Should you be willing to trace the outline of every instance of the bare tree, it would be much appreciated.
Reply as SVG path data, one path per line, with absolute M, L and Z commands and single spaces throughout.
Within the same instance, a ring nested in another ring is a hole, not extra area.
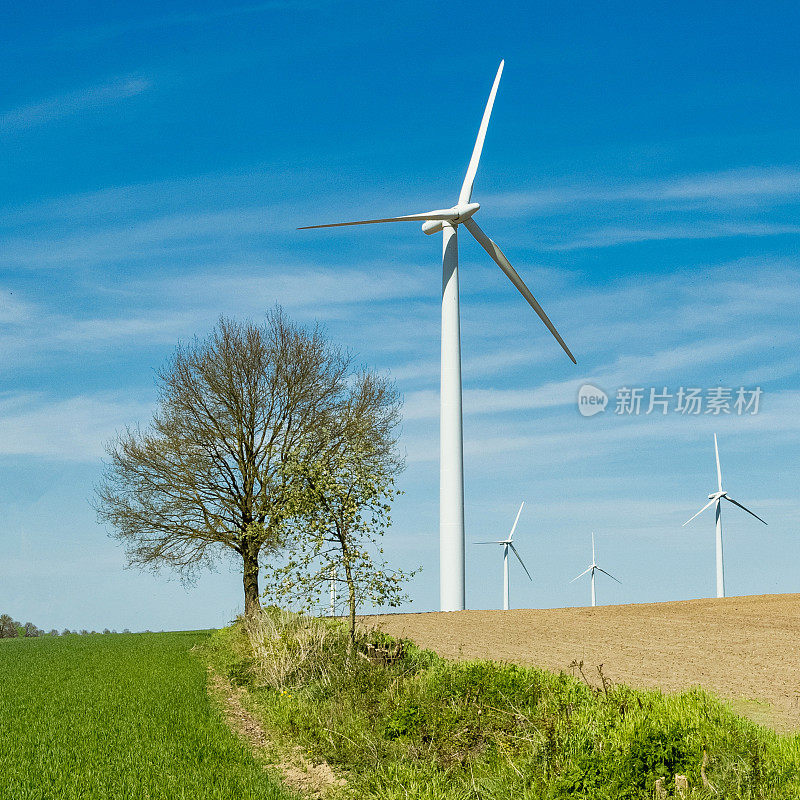
M 351 371 L 350 357 L 328 342 L 319 328 L 309 330 L 292 324 L 277 307 L 262 326 L 222 318 L 208 338 L 177 349 L 169 363 L 158 373 L 159 407 L 147 429 L 127 429 L 108 448 L 110 462 L 97 492 L 98 517 L 113 526 L 114 535 L 126 545 L 130 564 L 155 568 L 167 565 L 189 580 L 199 567 L 211 565 L 224 551 L 241 560 L 246 614 L 259 608 L 259 559 L 280 546 L 284 523 L 297 511 L 299 485 L 296 476 L 285 468 L 297 446 L 314 452 L 315 432 L 339 408 Z
M 39 630 L 37 626 L 31 622 L 26 622 L 23 627 L 23 633 L 24 637 L 29 638 L 33 638 L 41 636 L 43 632 Z

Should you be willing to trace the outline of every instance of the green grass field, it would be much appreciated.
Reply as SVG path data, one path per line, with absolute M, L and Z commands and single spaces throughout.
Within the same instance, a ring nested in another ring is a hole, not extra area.
M 206 694 L 206 668 L 189 650 L 208 635 L 202 632 L 122 634 L 10 640 L 0 641 L 0 798 L 6 800 L 90 800 L 120 799 L 175 800 L 285 800 L 288 796 L 272 782 L 248 750 L 228 729 Z

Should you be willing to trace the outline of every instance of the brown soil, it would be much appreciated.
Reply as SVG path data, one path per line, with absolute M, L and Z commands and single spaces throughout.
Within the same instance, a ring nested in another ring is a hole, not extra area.
M 272 742 L 259 722 L 242 704 L 243 690 L 238 689 L 213 670 L 209 670 L 209 692 L 220 704 L 228 726 L 251 746 L 256 754 L 264 757 L 270 769 L 276 772 L 283 785 L 301 796 L 321 800 L 330 796 L 338 789 L 345 785 L 345 781 L 336 775 L 326 762 L 313 763 L 306 758 L 299 747 L 295 747 L 289 754 L 283 753 L 280 758 Z
M 377 627 L 394 636 L 407 638 L 450 659 L 482 658 L 536 666 L 556 671 L 569 671 L 572 661 L 583 661 L 586 676 L 597 680 L 597 665 L 603 664 L 603 673 L 613 681 L 636 687 L 680 691 L 699 685 L 731 703 L 736 711 L 782 731 L 800 731 L 800 594 L 707 599 L 665 603 L 541 610 L 483 611 L 385 615 L 363 618 L 364 625 Z

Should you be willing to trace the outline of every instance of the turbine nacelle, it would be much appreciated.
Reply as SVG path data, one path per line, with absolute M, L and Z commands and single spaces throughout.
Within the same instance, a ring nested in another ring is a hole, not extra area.
M 480 208 L 480 204 L 471 202 L 461 204 L 461 203 L 454 207 L 454 211 L 456 211 L 458 215 L 453 222 L 457 224 L 464 222 L 475 214 Z
M 727 496 L 727 492 L 723 491 L 719 491 L 708 495 L 708 499 L 710 500 L 714 500 L 722 498 Z
M 454 225 L 462 223 L 473 216 L 480 208 L 480 204 L 476 203 L 460 203 L 450 210 L 454 216 L 446 221 Z M 443 229 L 444 220 L 439 219 L 435 220 L 426 220 L 422 225 L 422 231 L 427 235 L 439 232 Z

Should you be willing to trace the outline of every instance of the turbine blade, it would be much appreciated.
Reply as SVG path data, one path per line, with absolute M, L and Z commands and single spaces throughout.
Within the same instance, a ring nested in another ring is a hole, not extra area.
M 516 556 L 531 581 L 532 581 L 532 577 L 526 566 L 522 560 L 519 554 L 513 544 L 509 542 L 509 546 Z
M 504 66 L 504 61 L 501 61 L 486 105 L 473 151 L 461 189 L 459 197 L 459 204 L 470 202 L 474 183 L 489 122 L 499 83 Z
M 589 567 L 577 576 L 570 581 L 570 583 L 574 582 L 588 573 L 594 568 L 590 565 Z
M 602 572 L 617 582 L 621 584 L 622 584 L 622 582 L 605 570 L 597 566 L 596 569 L 601 572 Z
M 469 218 L 462 223 L 511 281 L 531 306 L 567 354 L 573 363 L 577 363 L 575 358 L 558 332 L 546 314 L 495 242 L 486 235 L 473 219 Z
M 441 209 L 429 212 L 388 218 L 374 219 L 346 222 L 306 226 L 299 227 L 298 230 L 316 229 L 381 223 L 407 221 L 448 220 L 454 220 L 458 215 L 450 209 Z
M 717 498 L 714 498 L 702 508 L 694 515 L 681 526 L 687 525 L 690 522 L 702 513 L 716 502 L 717 502 Z
M 593 553 L 592 563 L 594 564 L 596 563 L 595 546 L 595 535 L 593 531 L 591 535 L 592 541 L 592 555 Z
M 722 489 L 721 471 L 719 455 L 717 437 L 714 433 L 715 452 L 717 473 L 718 479 L 718 489 L 721 493 Z
M 476 541 L 472 543 L 476 544 L 506 544 L 508 543 L 504 540 L 496 540 L 492 541 Z
M 725 495 L 725 499 L 742 509 L 753 516 L 764 524 L 767 525 L 765 521 L 753 512 L 740 503 Z
M 514 533 L 524 504 L 523 500 L 519 509 L 510 533 L 508 541 L 510 542 L 513 538 Z

